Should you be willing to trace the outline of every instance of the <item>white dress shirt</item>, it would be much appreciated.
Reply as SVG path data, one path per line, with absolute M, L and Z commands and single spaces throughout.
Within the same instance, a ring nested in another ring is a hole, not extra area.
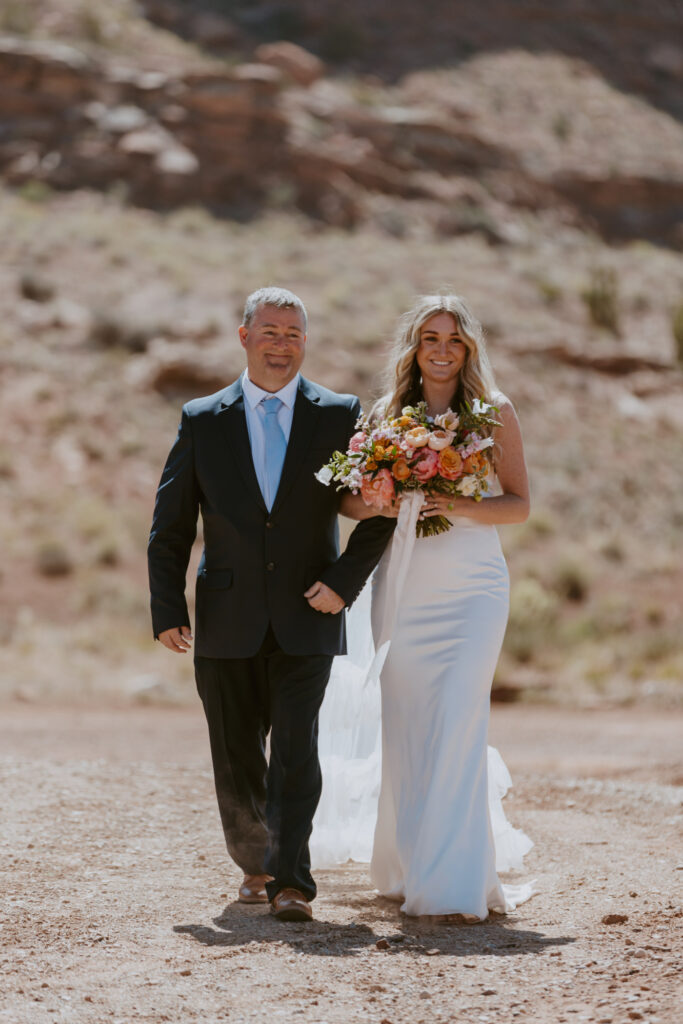
M 240 379 L 245 400 L 244 405 L 252 457 L 258 483 L 267 508 L 271 509 L 276 495 L 268 493 L 269 489 L 265 469 L 265 434 L 264 430 L 265 410 L 261 403 L 264 398 L 277 397 L 282 404 L 277 414 L 278 421 L 287 443 L 291 430 L 293 414 L 300 377 L 298 373 L 290 382 L 277 392 L 272 393 L 262 389 L 251 381 L 246 369 Z

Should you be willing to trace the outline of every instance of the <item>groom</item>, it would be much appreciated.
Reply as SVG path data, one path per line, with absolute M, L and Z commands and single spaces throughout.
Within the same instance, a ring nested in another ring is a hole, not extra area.
M 239 334 L 248 365 L 239 379 L 219 393 L 185 404 L 178 435 L 166 463 L 159 486 L 148 553 L 154 636 L 176 654 L 189 650 L 192 638 L 185 595 L 185 577 L 200 511 L 203 523 L 204 547 L 196 582 L 195 677 L 207 719 L 218 804 L 228 852 L 245 874 L 238 899 L 251 903 L 270 901 L 272 914 L 283 920 L 311 920 L 316 887 L 311 875 L 308 842 L 322 783 L 317 751 L 318 715 L 334 656 L 345 652 L 344 607 L 351 604 L 380 557 L 387 538 L 382 519 L 368 519 L 356 526 L 343 555 L 339 555 L 336 490 L 318 483 L 314 475 L 336 449 L 345 450 L 361 408 L 357 397 L 336 394 L 299 375 L 305 352 L 307 316 L 301 299 L 283 288 L 262 288 L 248 297 Z M 266 759 L 266 736 L 270 730 L 270 761 Z

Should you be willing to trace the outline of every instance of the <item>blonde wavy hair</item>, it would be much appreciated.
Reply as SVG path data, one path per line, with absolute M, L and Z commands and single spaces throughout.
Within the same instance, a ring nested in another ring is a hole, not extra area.
M 450 405 L 454 410 L 465 402 L 471 403 L 476 397 L 491 402 L 496 391 L 494 376 L 487 353 L 481 324 L 470 311 L 461 297 L 452 294 L 422 296 L 411 310 L 402 315 L 391 351 L 385 376 L 385 391 L 373 409 L 372 416 L 398 416 L 405 405 L 414 405 L 424 399 L 421 383 L 421 374 L 416 357 L 420 342 L 420 332 L 426 321 L 436 314 L 446 312 L 452 314 L 467 348 L 464 365 L 459 375 Z

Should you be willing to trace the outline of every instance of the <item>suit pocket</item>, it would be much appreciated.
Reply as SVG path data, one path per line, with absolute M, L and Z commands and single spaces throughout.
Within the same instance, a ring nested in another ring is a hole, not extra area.
M 222 569 L 208 570 L 204 569 L 198 574 L 197 581 L 202 590 L 224 590 L 230 588 L 233 582 L 233 569 Z

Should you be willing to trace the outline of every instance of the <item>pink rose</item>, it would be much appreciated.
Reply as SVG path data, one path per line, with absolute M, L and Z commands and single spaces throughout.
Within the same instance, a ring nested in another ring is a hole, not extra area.
M 394 482 L 390 470 L 382 467 L 372 478 L 364 475 L 361 485 L 361 494 L 366 505 L 381 509 L 390 505 L 395 496 Z
M 423 448 L 419 453 L 415 462 L 412 467 L 413 476 L 421 483 L 425 483 L 438 473 L 439 459 L 438 453 L 430 448 Z
M 360 452 L 365 441 L 366 441 L 366 435 L 362 432 L 358 432 L 351 437 L 348 446 L 348 450 L 352 452 Z

